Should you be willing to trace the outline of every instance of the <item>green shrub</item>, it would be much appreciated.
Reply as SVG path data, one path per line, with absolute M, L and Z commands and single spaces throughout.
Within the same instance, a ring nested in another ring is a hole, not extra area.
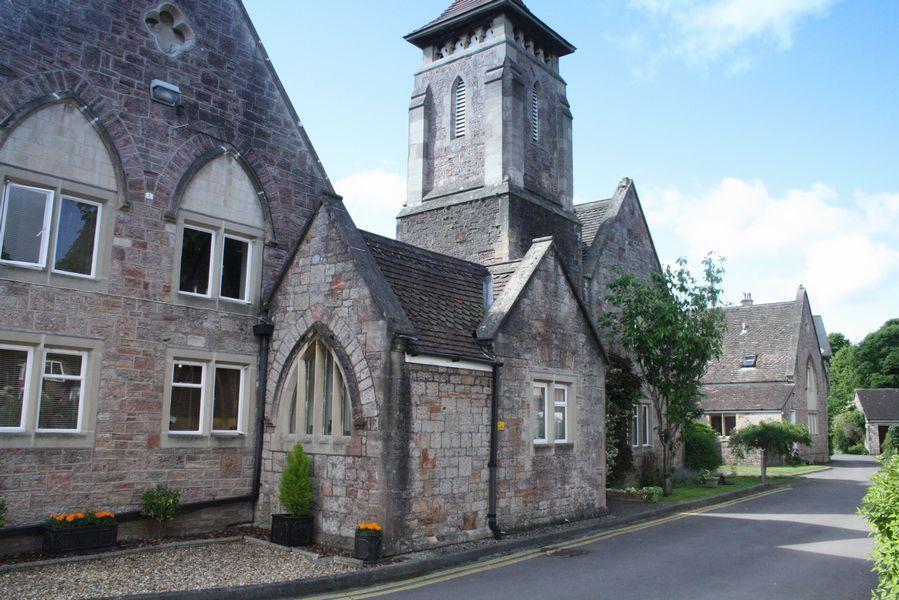
M 657 458 L 654 452 L 648 451 L 642 454 L 638 468 L 638 482 L 641 487 L 655 487 L 660 486 L 663 482 L 663 478 L 659 467 Z
M 872 477 L 872 485 L 863 499 L 859 513 L 866 516 L 875 536 L 875 549 L 872 557 L 875 563 L 875 569 L 880 575 L 879 587 L 873 592 L 873 598 L 884 600 L 899 598 L 899 455 L 895 455 L 884 463 L 883 468 Z
M 867 450 L 863 444 L 856 444 L 849 447 L 845 452 L 846 454 L 855 455 L 867 455 Z
M 686 427 L 683 434 L 684 440 L 684 465 L 692 469 L 699 470 L 703 469 L 712 470 L 718 469 L 723 463 L 722 457 L 717 442 L 717 433 L 709 426 L 700 422 L 693 422 Z
M 899 425 L 891 425 L 888 430 L 884 440 L 883 446 L 881 449 L 883 460 L 887 460 L 899 452 Z
M 764 450 L 761 460 L 761 482 L 766 483 L 767 462 L 775 457 L 787 457 L 795 452 L 795 446 L 799 444 L 810 446 L 812 442 L 808 429 L 804 426 L 781 421 L 763 421 L 763 422 L 733 431 L 729 438 L 729 445 L 735 457 L 739 459 L 744 458 L 747 450 Z
M 641 488 L 629 487 L 621 490 L 631 496 L 640 498 L 643 502 L 655 503 L 661 498 L 663 491 L 661 487 L 657 486 L 646 486 Z
M 5 525 L 6 502 L 4 497 L 0 496 L 0 528 L 4 527 Z
M 288 452 L 280 484 L 280 503 L 288 513 L 294 516 L 307 516 L 311 513 L 313 500 L 313 491 L 310 462 L 301 445 L 297 444 L 292 452 Z
M 641 390 L 641 380 L 634 374 L 631 362 L 628 358 L 613 354 L 609 357 L 609 364 L 606 375 L 606 420 L 607 440 L 606 449 L 608 484 L 612 485 L 621 484 L 633 468 L 633 455 L 630 440 L 630 425 L 634 408 L 640 396 Z
M 176 516 L 180 508 L 181 495 L 180 491 L 169 488 L 163 484 L 159 484 L 151 490 L 145 491 L 142 495 L 142 507 L 140 513 L 143 517 L 155 520 L 160 526 L 162 532 L 164 533 L 166 527 Z
M 842 453 L 848 453 L 850 447 L 864 442 L 865 417 L 854 407 L 834 417 L 832 422 L 830 435 L 832 444 L 835 451 Z

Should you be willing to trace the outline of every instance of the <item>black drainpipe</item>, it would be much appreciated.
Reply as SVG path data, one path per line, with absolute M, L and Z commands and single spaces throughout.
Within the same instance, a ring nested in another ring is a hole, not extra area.
M 265 394 L 267 383 L 267 370 L 270 338 L 273 332 L 273 325 L 267 322 L 262 322 L 253 326 L 253 334 L 261 339 L 258 358 L 257 421 L 255 441 L 255 449 L 252 488 L 251 494 L 239 496 L 214 499 L 183 504 L 180 508 L 180 512 L 186 512 L 251 501 L 255 504 L 260 494 L 262 453 L 265 418 Z M 0 528 L 0 539 L 17 536 L 28 535 L 40 535 L 43 530 L 42 523 L 22 526 Z M 135 521 L 142 518 L 139 511 L 129 511 L 116 514 L 116 520 L 121 523 Z
M 253 334 L 260 339 L 258 362 L 257 416 L 255 439 L 255 447 L 252 488 L 252 497 L 255 504 L 259 497 L 261 484 L 261 473 L 265 420 L 265 398 L 267 386 L 267 370 L 270 340 L 275 326 L 266 320 L 253 326 Z
M 488 517 L 488 526 L 496 540 L 502 539 L 503 533 L 497 522 L 496 508 L 497 502 L 497 481 L 498 427 L 499 371 L 503 363 L 493 363 L 492 368 L 491 402 L 490 413 L 490 456 L 488 464 L 489 480 Z

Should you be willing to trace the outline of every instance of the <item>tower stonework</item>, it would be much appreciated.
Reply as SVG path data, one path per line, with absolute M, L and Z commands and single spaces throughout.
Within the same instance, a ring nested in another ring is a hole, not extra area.
M 572 208 L 572 117 L 566 97 L 566 85 L 559 73 L 559 58 L 574 51 L 574 47 L 532 14 L 520 0 L 456 0 L 440 17 L 405 37 L 423 51 L 424 64 L 416 75 L 409 113 L 409 155 L 407 201 L 397 220 L 397 239 L 432 250 L 481 263 L 492 264 L 522 258 L 535 238 L 552 235 L 562 254 L 577 262 L 580 224 Z

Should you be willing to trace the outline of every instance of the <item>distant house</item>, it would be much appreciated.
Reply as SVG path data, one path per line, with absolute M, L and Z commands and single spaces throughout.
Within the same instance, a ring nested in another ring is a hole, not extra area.
M 827 409 L 828 377 L 825 360 L 830 351 L 821 318 L 813 316 L 805 289 L 800 285 L 795 301 L 755 304 L 748 293 L 739 306 L 725 307 L 727 326 L 720 358 L 711 363 L 703 379 L 701 406 L 704 410 L 703 419 L 719 433 L 726 462 L 731 460 L 727 446 L 727 439 L 733 430 L 764 421 L 779 420 L 806 425 L 813 437 L 812 447 L 799 447 L 800 454 L 809 462 L 825 462 L 828 458 L 827 429 Z
M 899 425 L 899 388 L 887 388 L 883 389 L 859 389 L 855 391 L 854 403 L 864 416 L 866 433 L 865 438 L 865 446 L 869 454 L 880 454 L 887 431 L 891 425 Z

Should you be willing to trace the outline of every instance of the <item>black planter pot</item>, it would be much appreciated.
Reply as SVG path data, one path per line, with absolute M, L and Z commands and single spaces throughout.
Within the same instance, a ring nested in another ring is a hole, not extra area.
M 382 532 L 361 533 L 357 532 L 355 536 L 354 553 L 354 557 L 365 562 L 377 562 L 381 560 L 382 556 Z
M 307 546 L 312 544 L 313 532 L 313 516 L 294 516 L 287 514 L 272 514 L 271 541 L 274 543 L 290 547 L 301 546 Z
M 44 526 L 43 535 L 43 553 L 50 556 L 58 556 L 63 554 L 110 550 L 116 545 L 117 537 L 118 523 L 114 523 L 106 525 L 101 525 L 65 528 L 56 528 Z

